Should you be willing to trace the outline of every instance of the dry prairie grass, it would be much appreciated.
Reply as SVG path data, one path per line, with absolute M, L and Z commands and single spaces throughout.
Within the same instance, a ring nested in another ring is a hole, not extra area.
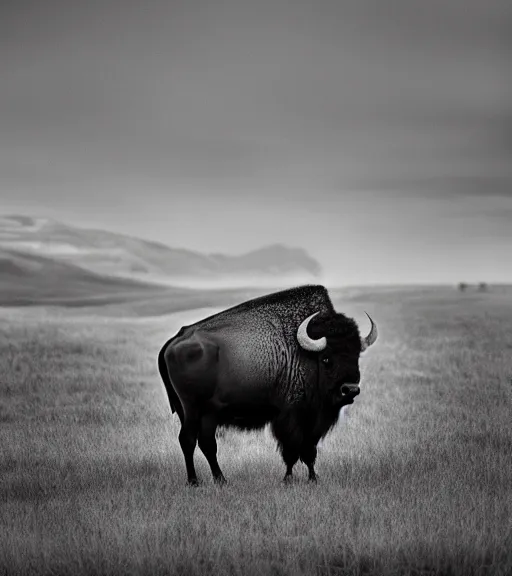
M 297 466 L 297 480 L 290 488 L 280 484 L 284 469 L 269 433 L 225 433 L 219 441 L 219 460 L 229 483 L 224 489 L 213 486 L 204 457 L 197 450 L 196 461 L 204 483 L 199 489 L 188 489 L 177 437 L 177 418 L 171 416 L 156 367 L 156 355 L 164 340 L 201 311 L 157 318 L 106 318 L 57 309 L 0 309 L 0 574 L 151 574 L 228 574 L 431 575 L 511 575 L 512 571 L 512 298 L 509 293 L 464 294 L 441 290 L 369 293 L 334 300 L 339 311 L 369 311 L 380 324 L 381 341 L 362 358 L 363 393 L 321 447 L 318 460 L 319 483 L 313 487 L 306 482 L 306 471 Z

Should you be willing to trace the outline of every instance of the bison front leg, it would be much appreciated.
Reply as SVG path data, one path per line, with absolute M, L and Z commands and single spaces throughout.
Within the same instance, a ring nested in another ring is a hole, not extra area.
M 225 478 L 219 466 L 217 458 L 217 445 L 215 435 L 217 424 L 216 418 L 212 415 L 205 415 L 201 420 L 198 441 L 199 447 L 209 463 L 215 483 L 223 484 L 226 482 Z
M 198 481 L 194 465 L 193 455 L 197 441 L 200 421 L 198 412 L 193 409 L 185 409 L 184 420 L 179 435 L 179 440 L 184 456 L 188 480 L 188 483 L 193 486 L 198 486 Z
M 317 478 L 314 466 L 316 460 L 317 452 L 317 446 L 311 443 L 305 443 L 301 449 L 300 458 L 304 464 L 308 467 L 309 475 L 309 481 L 316 482 Z
M 300 448 L 302 441 L 302 433 L 299 425 L 297 421 L 297 415 L 292 411 L 288 411 L 280 414 L 272 424 L 273 433 L 278 443 L 286 468 L 286 472 L 283 481 L 287 483 L 292 480 L 293 468 L 299 458 Z
M 282 482 L 288 483 L 292 480 L 293 476 L 293 468 L 299 458 L 299 453 L 296 447 L 292 445 L 284 445 L 282 451 L 283 459 L 286 465 L 286 472 Z

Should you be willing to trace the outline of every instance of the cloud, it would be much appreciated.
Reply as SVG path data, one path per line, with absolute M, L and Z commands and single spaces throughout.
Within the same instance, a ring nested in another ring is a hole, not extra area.
M 456 241 L 463 232 L 462 216 L 454 227 L 445 219 L 432 239 L 433 223 L 441 221 L 443 210 L 463 208 L 463 218 L 474 218 L 491 241 L 502 242 L 505 224 L 494 233 L 489 221 L 506 223 L 506 203 L 511 196 L 512 114 L 511 40 L 507 28 L 511 20 L 512 4 L 504 0 L 418 0 L 284 1 L 207 0 L 128 2 L 117 0 L 51 0 L 40 2 L 26 0 L 0 4 L 0 118 L 0 192 L 5 203 L 55 210 L 109 226 L 171 242 L 216 242 L 222 251 L 226 234 L 240 239 L 249 228 L 252 247 L 269 240 L 255 216 L 255 206 L 263 205 L 256 217 L 271 226 L 272 240 L 302 239 L 306 228 L 309 242 L 327 236 L 334 246 L 345 246 L 372 209 L 378 213 L 367 241 L 379 246 L 384 274 L 387 258 L 407 272 L 413 261 L 396 257 L 405 235 L 416 233 L 416 249 L 427 255 L 429 246 Z M 356 253 L 353 264 L 355 271 L 362 254 Z M 492 195 L 492 206 L 481 202 Z M 405 201 L 410 211 L 401 214 Z

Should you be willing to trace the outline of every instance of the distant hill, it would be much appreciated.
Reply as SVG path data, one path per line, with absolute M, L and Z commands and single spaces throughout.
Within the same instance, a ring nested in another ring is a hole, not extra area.
M 49 303 L 68 304 L 108 300 L 109 302 L 116 301 L 121 297 L 156 294 L 162 291 L 161 287 L 128 279 L 102 276 L 83 269 L 70 263 L 61 262 L 42 256 L 25 253 L 21 253 L 0 248 L 0 305 L 18 305 Z
M 191 285 L 205 283 L 216 285 L 250 285 L 254 282 L 271 285 L 313 281 L 321 272 L 320 264 L 303 249 L 274 244 L 242 255 L 202 254 L 191 250 L 172 248 L 163 244 L 105 231 L 77 228 L 52 220 L 12 215 L 0 217 L 0 248 L 23 255 L 45 257 L 46 266 L 50 266 L 49 261 L 65 264 L 103 276 L 138 279 L 150 282 L 160 282 L 170 284 Z M 16 262 L 4 263 L 4 270 L 15 276 L 18 272 Z M 53 278 L 64 273 L 65 268 L 60 267 L 53 270 Z
M 219 307 L 227 307 L 237 304 L 246 299 L 260 295 L 266 291 L 256 290 L 224 289 L 200 290 L 187 288 L 166 286 L 123 278 L 102 276 L 67 263 L 58 262 L 42 256 L 24 254 L 0 248 L 0 306 L 16 306 L 47 305 L 83 308 L 101 306 L 104 311 L 107 307 L 113 313 L 119 313 L 123 315 L 157 315 L 198 308 Z

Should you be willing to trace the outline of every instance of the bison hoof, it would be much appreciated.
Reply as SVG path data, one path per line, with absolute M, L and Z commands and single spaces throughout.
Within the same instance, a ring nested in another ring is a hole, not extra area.
M 316 483 L 317 481 L 317 476 L 315 475 L 311 475 L 308 477 L 308 481 L 312 483 Z
M 227 482 L 224 476 L 219 476 L 214 478 L 214 483 L 217 485 L 222 486 L 226 484 Z
M 286 475 L 285 475 L 282 481 L 285 484 L 291 484 L 293 481 L 293 476 L 288 474 Z
M 195 479 L 189 479 L 188 482 L 188 486 L 194 487 L 198 487 L 200 484 L 200 483 L 197 478 Z

